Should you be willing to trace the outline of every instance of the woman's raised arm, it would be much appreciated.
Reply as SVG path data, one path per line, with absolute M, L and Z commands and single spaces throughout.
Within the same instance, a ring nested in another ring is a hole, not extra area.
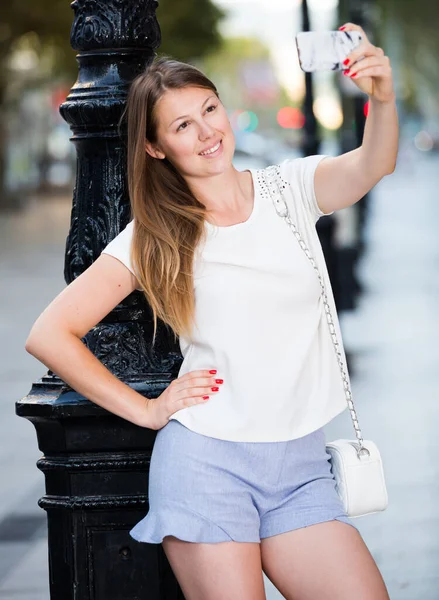
M 359 26 L 348 23 L 342 28 L 346 31 L 351 30 L 361 31 L 365 41 L 348 56 L 349 61 L 346 66 L 350 67 L 347 73 L 361 90 L 369 95 L 369 111 L 366 122 L 362 144 L 359 148 L 336 157 L 328 157 L 321 161 L 316 169 L 314 184 L 317 203 L 323 212 L 326 213 L 348 207 L 360 200 L 367 192 L 386 175 L 392 173 L 395 169 L 398 147 L 398 121 L 390 62 L 382 49 L 376 47 L 369 42 L 365 33 Z

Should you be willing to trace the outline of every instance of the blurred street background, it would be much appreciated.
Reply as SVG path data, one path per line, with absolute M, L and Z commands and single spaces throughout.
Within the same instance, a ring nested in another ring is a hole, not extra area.
M 426 0 L 421 4 L 403 0 L 307 0 L 311 30 L 336 29 L 346 21 L 361 22 L 372 41 L 391 57 L 398 101 L 401 141 L 396 172 L 382 180 L 360 204 L 319 221 L 319 230 L 330 270 L 351 370 L 354 397 L 365 439 L 374 439 L 383 455 L 390 505 L 385 512 L 355 520 L 381 571 L 393 600 L 439 600 L 439 469 L 438 462 L 439 386 L 438 351 L 439 255 L 437 187 L 439 164 L 439 6 L 436 0 Z M 47 370 L 23 348 L 33 322 L 65 285 L 63 270 L 77 160 L 70 130 L 58 112 L 77 77 L 77 64 L 69 40 L 73 12 L 66 0 L 37 0 L 33 3 L 12 2 L 2 8 L 0 27 L 0 424 L 1 447 L 0 462 L 0 600 L 49 600 L 46 514 L 36 503 L 44 494 L 44 477 L 35 464 L 41 455 L 32 423 L 15 415 L 15 404 Z M 158 52 L 195 64 L 213 80 L 228 111 L 236 138 L 235 167 L 240 169 L 265 167 L 314 148 L 320 153 L 336 155 L 356 147 L 367 113 L 367 100 L 340 73 L 315 73 L 311 97 L 298 63 L 294 35 L 304 27 L 303 0 L 161 0 L 157 13 L 163 40 Z M 326 426 L 327 439 L 353 437 L 348 411 Z M 279 592 L 265 579 L 268 600 L 281 600 Z M 309 103 L 317 128 L 314 134 L 309 127 Z

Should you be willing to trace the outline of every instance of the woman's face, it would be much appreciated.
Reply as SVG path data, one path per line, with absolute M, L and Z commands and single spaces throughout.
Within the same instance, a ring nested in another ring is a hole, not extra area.
M 157 133 L 157 142 L 154 147 L 147 142 L 146 149 L 152 156 L 163 159 L 165 156 L 183 176 L 198 176 L 219 174 L 229 168 L 232 162 L 235 146 L 235 138 L 224 106 L 213 91 L 206 89 L 194 87 L 172 90 L 168 90 L 157 103 L 156 110 L 158 126 Z M 215 152 L 206 154 L 207 150 L 218 147 Z

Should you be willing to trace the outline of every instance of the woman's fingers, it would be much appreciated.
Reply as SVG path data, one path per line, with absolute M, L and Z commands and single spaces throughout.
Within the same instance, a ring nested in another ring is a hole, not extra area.
M 216 382 L 208 381 L 203 381 L 196 384 L 177 388 L 175 388 L 175 392 L 180 396 L 196 395 L 200 395 L 209 392 L 217 393 L 221 388 L 221 384 Z
M 223 380 L 216 375 L 210 374 L 208 370 L 199 370 L 190 372 L 174 380 L 169 387 L 172 387 L 171 394 L 174 402 L 186 405 L 196 402 L 200 397 L 212 394 L 216 394 L 220 391 Z
M 215 384 L 213 382 L 218 378 L 218 375 L 209 373 L 209 370 L 194 370 L 196 371 L 191 371 L 172 381 L 171 384 L 177 389 L 182 389 L 199 385 L 206 385 L 206 382 L 212 382 L 213 386 Z
M 346 58 L 346 61 L 342 64 L 349 68 L 359 61 L 364 57 L 377 56 L 383 57 L 384 53 L 381 48 L 378 48 L 368 42 L 366 43 L 362 43 L 349 54 Z
M 363 60 L 359 61 L 343 72 L 346 75 L 351 75 L 351 76 L 355 73 L 359 73 L 369 68 L 374 67 L 385 67 L 386 63 L 382 57 L 374 56 L 372 57 L 364 58 Z
M 338 29 L 345 31 L 357 31 L 361 33 L 363 40 L 360 45 L 355 48 L 347 57 L 346 60 L 348 61 L 345 66 L 349 67 L 353 65 L 353 63 L 357 61 L 363 57 L 372 56 L 384 56 L 384 52 L 383 49 L 373 45 L 369 40 L 366 34 L 363 29 L 359 26 L 349 22 L 345 24 Z
M 354 79 L 358 79 L 362 77 L 384 77 L 389 74 L 388 73 L 388 72 L 384 67 L 380 66 L 376 66 L 378 67 L 371 67 L 363 70 L 357 73 L 354 72 L 351 77 Z
M 189 372 L 181 376 L 174 380 L 172 382 L 176 383 L 193 379 L 199 377 L 207 377 L 216 375 L 216 373 L 210 373 L 210 370 L 206 369 L 202 369 L 198 370 L 190 371 Z
M 361 33 L 364 41 L 369 42 L 368 38 L 363 28 L 358 25 L 348 22 L 339 28 L 339 30 L 344 31 L 357 31 Z
M 199 387 L 216 386 L 223 382 L 223 380 L 217 376 L 208 374 L 210 375 L 200 376 L 196 375 L 188 377 L 179 378 L 173 381 L 174 389 L 179 391 Z
M 200 402 L 203 399 L 207 399 L 219 393 L 220 386 L 214 386 L 214 390 L 211 385 L 203 387 L 192 387 L 179 390 L 175 392 L 172 401 L 175 405 L 181 405 L 186 406 Z
M 176 397 L 172 399 L 173 410 L 180 410 L 174 406 L 182 406 L 184 407 L 199 403 L 203 400 L 210 399 L 211 396 L 218 392 L 212 392 L 210 388 L 206 389 L 202 388 L 197 388 L 197 391 L 192 390 L 192 392 L 188 391 L 182 392 Z

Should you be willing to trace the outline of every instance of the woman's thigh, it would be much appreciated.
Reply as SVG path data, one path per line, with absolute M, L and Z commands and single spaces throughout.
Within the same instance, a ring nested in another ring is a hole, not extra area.
M 350 600 L 355 597 L 364 600 L 390 600 L 382 577 L 375 562 L 359 532 L 349 524 L 333 520 L 298 529 L 263 539 L 261 543 L 261 555 L 263 571 L 287 600 Z
M 163 540 L 162 545 L 168 560 L 186 599 L 187 600 L 265 600 L 265 595 L 261 559 L 260 544 L 251 542 L 192 543 L 183 541 L 173 536 L 166 536 Z

